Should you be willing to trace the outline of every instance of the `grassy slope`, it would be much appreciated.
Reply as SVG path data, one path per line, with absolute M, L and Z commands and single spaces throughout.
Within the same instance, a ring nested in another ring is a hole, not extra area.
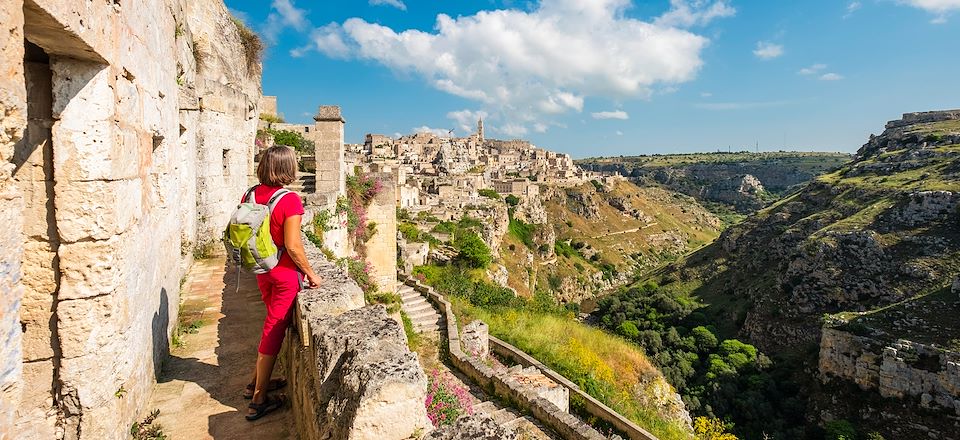
M 882 227 L 884 215 L 903 204 L 911 192 L 939 190 L 960 191 L 960 178 L 957 174 L 960 145 L 946 145 L 928 149 L 939 155 L 915 160 L 915 154 L 906 148 L 878 154 L 819 177 L 807 189 L 783 199 L 760 211 L 729 231 L 741 243 L 731 254 L 725 251 L 721 243 L 713 243 L 675 263 L 655 270 L 645 280 L 652 279 L 674 292 L 701 302 L 705 307 L 703 311 L 717 320 L 724 336 L 733 336 L 740 327 L 747 312 L 761 303 L 789 300 L 789 293 L 778 281 L 778 276 L 788 262 L 781 256 L 770 253 L 767 245 L 779 243 L 783 240 L 799 240 L 798 246 L 832 242 L 834 233 L 871 230 L 893 259 L 931 269 L 938 273 L 956 273 L 960 268 L 960 255 L 957 251 L 960 235 L 954 226 L 937 223 L 911 229 Z M 920 298 L 939 290 L 948 280 L 930 283 L 912 282 L 904 277 L 896 277 L 888 286 L 906 295 Z M 929 256 L 908 241 L 919 236 L 943 237 L 953 244 L 945 254 Z M 915 126 L 906 132 L 922 136 L 960 132 L 960 120 Z M 891 172 L 870 168 L 877 164 L 900 164 L 911 162 L 911 169 Z M 878 299 L 861 306 L 886 307 L 882 300 Z M 930 314 L 935 310 L 914 307 L 914 314 Z M 776 310 L 759 310 L 770 315 Z M 846 268 L 854 274 L 857 268 Z
M 645 383 L 661 377 L 659 372 L 653 367 L 639 348 L 617 337 L 575 321 L 567 317 L 510 309 L 488 310 L 472 306 L 463 299 L 452 298 L 457 315 L 465 319 L 462 323 L 479 318 L 488 324 L 491 334 L 521 349 L 577 384 L 588 393 L 653 433 L 662 440 L 679 439 L 688 439 L 689 435 L 677 423 L 665 420 L 653 409 L 645 407 L 632 394 Z

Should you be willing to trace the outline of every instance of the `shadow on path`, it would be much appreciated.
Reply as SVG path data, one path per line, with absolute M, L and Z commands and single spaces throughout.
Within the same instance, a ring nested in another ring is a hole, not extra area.
M 265 311 L 254 275 L 242 273 L 238 282 L 236 269 L 226 269 L 224 258 L 196 261 L 184 286 L 180 322 L 188 326 L 193 322 L 201 322 L 196 333 L 182 335 L 182 347 L 174 347 L 164 365 L 148 409 L 161 409 L 157 421 L 170 439 L 274 439 L 281 440 L 291 438 L 292 415 L 288 407 L 254 422 L 244 420 L 249 401 L 242 398 L 241 393 L 251 377 Z M 281 357 L 275 370 L 275 376 L 283 369 Z

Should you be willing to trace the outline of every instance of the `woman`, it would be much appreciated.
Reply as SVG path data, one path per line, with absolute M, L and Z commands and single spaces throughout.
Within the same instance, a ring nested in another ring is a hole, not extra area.
M 282 387 L 287 383 L 281 379 L 270 380 L 277 355 L 280 350 L 286 329 L 292 317 L 292 305 L 301 287 L 301 277 L 305 277 L 307 284 L 310 288 L 316 288 L 322 280 L 314 271 L 306 258 L 301 237 L 301 219 L 304 212 L 302 203 L 296 192 L 281 196 L 270 216 L 270 230 L 273 241 L 282 252 L 278 265 L 266 274 L 257 274 L 257 281 L 267 312 L 263 327 L 253 379 L 244 393 L 244 397 L 252 399 L 246 418 L 251 422 L 284 405 L 286 398 L 282 395 L 269 397 L 266 393 Z M 256 203 L 266 205 L 274 193 L 295 180 L 297 168 L 296 156 L 293 149 L 283 146 L 275 146 L 266 150 L 257 168 L 257 174 L 260 184 L 253 188 Z

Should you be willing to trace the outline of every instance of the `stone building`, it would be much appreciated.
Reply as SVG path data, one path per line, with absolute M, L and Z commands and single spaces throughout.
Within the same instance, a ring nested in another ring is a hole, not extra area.
M 167 355 L 170 332 L 177 319 L 180 281 L 196 252 L 203 253 L 216 241 L 250 175 L 260 93 L 260 67 L 251 41 L 231 18 L 222 0 L 159 0 L 154 2 L 11 0 L 0 3 L 0 63 L 5 67 L 0 75 L 0 221 L 5 225 L 0 231 L 0 439 L 119 439 L 128 437 L 131 424 L 144 409 L 162 359 Z

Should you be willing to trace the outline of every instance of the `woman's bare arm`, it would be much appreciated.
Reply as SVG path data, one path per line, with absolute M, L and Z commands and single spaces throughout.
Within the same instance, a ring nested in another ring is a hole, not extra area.
M 286 218 L 283 224 L 283 229 L 285 250 L 290 256 L 293 261 L 305 275 L 310 287 L 317 287 L 322 280 L 314 271 L 306 257 L 301 236 L 301 215 L 294 215 Z

